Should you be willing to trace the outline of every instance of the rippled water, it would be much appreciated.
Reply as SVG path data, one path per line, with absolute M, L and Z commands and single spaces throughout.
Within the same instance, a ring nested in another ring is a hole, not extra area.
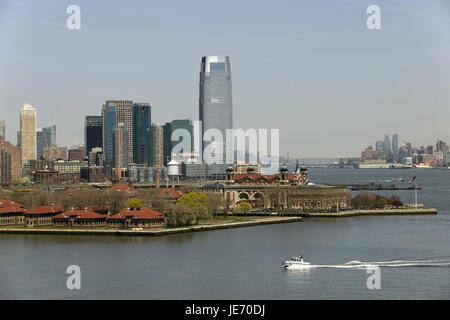
M 419 191 L 419 202 L 439 210 L 438 215 L 335 218 L 307 218 L 304 222 L 202 232 L 149 238 L 135 237 L 36 235 L 0 235 L 0 298 L 7 299 L 73 299 L 334 299 L 450 299 L 450 170 L 434 170 L 382 169 L 368 170 L 334 169 L 310 169 L 310 180 L 316 183 L 367 183 L 401 177 L 408 181 L 414 174 L 423 190 Z M 283 270 L 280 262 L 288 257 L 300 254 L 315 266 L 306 270 Z M 81 290 L 67 290 L 66 285 L 66 269 L 68 265 L 78 265 L 81 269 Z M 369 290 L 366 284 L 368 276 L 366 265 L 381 267 L 381 290 Z M 386 195 L 396 194 L 404 201 L 414 203 L 414 193 L 410 191 L 382 192 Z

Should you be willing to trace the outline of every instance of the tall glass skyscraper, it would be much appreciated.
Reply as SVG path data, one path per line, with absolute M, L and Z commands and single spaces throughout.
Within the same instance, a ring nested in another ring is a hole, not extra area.
M 399 148 L 398 145 L 398 134 L 393 134 L 392 137 L 392 149 L 393 157 L 395 161 L 398 161 Z
M 36 133 L 37 145 L 37 159 L 41 159 L 43 155 L 43 149 L 44 147 L 48 147 L 54 145 L 56 145 L 56 127 L 54 124 L 53 126 L 47 127 L 40 129 L 38 129 Z
M 116 110 L 116 123 L 123 123 L 127 129 L 128 137 L 128 163 L 133 163 L 133 123 L 132 118 L 133 100 L 107 100 L 103 106 L 115 106 Z
M 107 105 L 102 108 L 102 115 L 103 125 L 102 123 L 103 131 L 103 152 L 105 156 L 105 163 L 110 166 L 113 166 L 114 156 L 114 130 L 117 126 L 116 113 L 116 106 Z
M 93 148 L 102 147 L 102 116 L 86 116 L 85 119 L 85 140 L 86 154 L 88 155 Z
M 199 93 L 199 118 L 202 123 L 202 141 L 204 133 L 209 129 L 218 129 L 222 133 L 224 142 L 226 138 L 226 129 L 233 129 L 232 100 L 232 94 L 231 73 L 229 57 L 209 56 L 204 56 L 201 61 Z M 217 142 L 215 147 L 222 147 L 223 153 L 223 163 L 225 163 L 225 153 L 226 149 L 225 142 L 220 146 Z M 202 153 L 211 142 L 206 143 L 202 142 Z M 203 159 L 203 161 L 208 161 L 208 159 Z
M 133 155 L 134 163 L 139 164 L 144 164 L 148 165 L 149 161 L 149 147 L 151 131 L 151 106 L 147 103 L 135 103 L 133 106 Z

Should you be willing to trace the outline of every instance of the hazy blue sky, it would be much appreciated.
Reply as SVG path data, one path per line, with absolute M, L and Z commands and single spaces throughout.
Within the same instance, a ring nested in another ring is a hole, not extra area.
M 38 114 L 38 127 L 56 124 L 58 145 L 70 146 L 83 140 L 83 116 L 100 114 L 101 105 L 107 99 L 127 99 L 151 103 L 153 120 L 161 123 L 177 118 L 198 118 L 198 84 L 201 57 L 205 55 L 229 55 L 231 60 L 235 128 L 280 128 L 281 151 L 300 157 L 317 157 L 359 155 L 362 148 L 383 137 L 385 133 L 398 133 L 402 144 L 406 138 L 415 145 L 434 144 L 437 137 L 450 142 L 450 2 L 444 0 L 364 1 L 212 1 L 40 1 L 0 0 L 0 119 L 7 120 L 7 138 L 15 143 L 19 122 L 19 109 L 25 102 L 36 106 Z M 366 7 L 374 3 L 381 7 L 381 30 L 371 31 L 366 28 Z M 71 3 L 81 6 L 81 30 L 67 30 L 66 25 L 66 9 Z

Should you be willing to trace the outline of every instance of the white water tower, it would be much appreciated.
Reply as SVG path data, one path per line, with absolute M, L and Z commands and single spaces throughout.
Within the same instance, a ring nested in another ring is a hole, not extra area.
M 174 187 L 174 181 L 175 177 L 177 178 L 177 182 L 179 185 L 179 166 L 178 162 L 173 159 L 167 164 L 168 168 L 168 175 L 172 180 L 172 187 Z

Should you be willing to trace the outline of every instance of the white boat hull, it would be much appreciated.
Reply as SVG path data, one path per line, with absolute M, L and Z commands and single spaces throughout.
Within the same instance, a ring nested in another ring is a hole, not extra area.
M 298 262 L 292 261 L 294 262 L 288 261 L 284 261 L 283 264 L 284 268 L 289 269 L 305 269 L 310 268 L 313 266 L 308 262 Z

